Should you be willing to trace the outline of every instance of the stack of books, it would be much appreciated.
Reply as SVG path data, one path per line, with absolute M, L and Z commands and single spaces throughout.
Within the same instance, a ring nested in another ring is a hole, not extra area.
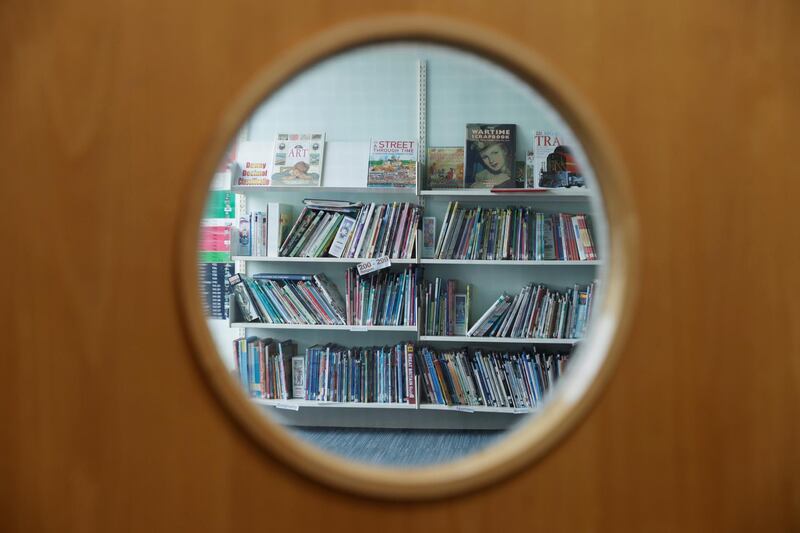
M 415 352 L 413 343 L 401 343 L 394 346 L 359 348 L 345 348 L 333 345 L 313 346 L 307 349 L 305 359 L 305 399 L 312 400 L 338 402 L 399 403 L 416 404 L 415 369 Z
M 434 281 L 424 281 L 420 293 L 421 301 L 420 312 L 421 334 L 433 336 L 461 336 L 466 335 L 468 322 L 470 293 L 470 284 L 466 285 L 465 293 L 457 293 L 458 280 L 443 280 L 437 277 Z
M 513 297 L 503 293 L 475 324 L 468 331 L 467 336 L 530 338 L 581 338 L 590 315 L 594 288 L 594 283 L 584 287 L 577 285 L 562 292 L 551 289 L 543 285 L 530 284 L 525 286 L 521 292 Z
M 266 399 L 288 399 L 292 397 L 291 377 L 292 359 L 296 353 L 296 345 L 291 341 L 275 341 L 269 338 L 242 337 L 233 340 L 234 358 L 237 375 L 242 386 L 251 397 Z
M 244 321 L 277 324 L 345 325 L 345 310 L 341 296 L 335 286 L 322 274 L 311 275 L 299 274 L 255 274 L 251 278 L 240 273 L 228 278 L 234 297 Z
M 381 270 L 368 276 L 359 277 L 356 267 L 346 270 L 345 279 L 346 316 L 348 324 L 355 325 L 416 326 L 417 298 L 418 288 L 420 281 L 419 269 L 415 266 L 408 266 L 401 272 L 391 272 L 387 270 Z
M 341 202 L 337 205 L 330 201 L 309 200 L 280 248 L 280 255 L 290 257 L 321 257 L 327 255 L 342 258 L 370 258 L 384 256 L 401 259 L 413 257 L 420 215 L 419 206 L 410 203 L 368 204 Z
M 581 214 L 575 215 L 560 213 L 547 215 L 542 213 L 535 213 L 535 230 L 534 259 L 539 260 L 561 260 L 580 261 L 597 259 L 596 249 L 588 224 L 586 215 Z
M 476 350 L 470 354 L 466 348 L 440 351 L 422 346 L 418 351 L 418 364 L 420 376 L 420 386 L 424 392 L 424 400 L 432 404 L 521 408 L 529 408 L 541 406 L 547 394 L 565 370 L 569 358 L 569 354 L 543 354 L 530 349 L 517 352 L 505 352 Z

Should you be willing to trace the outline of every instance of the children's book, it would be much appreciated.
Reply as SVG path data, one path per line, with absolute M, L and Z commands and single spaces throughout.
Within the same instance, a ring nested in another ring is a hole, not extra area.
M 516 124 L 466 124 L 466 138 L 464 180 L 466 188 L 516 188 L 515 174 Z
M 428 151 L 428 156 L 427 160 L 428 168 L 427 174 L 428 186 L 431 189 L 459 189 L 464 188 L 464 147 L 431 147 Z
M 370 150 L 367 181 L 367 187 L 400 188 L 415 188 L 417 180 L 417 142 L 410 140 L 378 140 L 372 139 L 370 145 Z
M 319 187 L 321 183 L 325 138 L 325 133 L 300 134 L 296 133 L 278 133 L 273 147 L 271 186 Z

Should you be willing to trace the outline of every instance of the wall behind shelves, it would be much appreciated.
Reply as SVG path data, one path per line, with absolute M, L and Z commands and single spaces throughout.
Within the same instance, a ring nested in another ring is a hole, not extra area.
M 254 114 L 248 125 L 248 141 L 272 141 L 277 132 L 292 131 L 298 132 L 325 131 L 328 141 L 367 141 L 371 138 L 415 138 L 417 134 L 417 61 L 424 58 L 428 63 L 428 146 L 464 146 L 465 124 L 475 122 L 517 124 L 517 160 L 532 146 L 533 129 L 553 129 L 560 122 L 552 116 L 543 100 L 533 91 L 521 84 L 516 77 L 479 57 L 463 53 L 453 54 L 448 48 L 408 43 L 378 45 L 360 50 L 357 54 L 335 56 L 300 74 L 271 96 Z

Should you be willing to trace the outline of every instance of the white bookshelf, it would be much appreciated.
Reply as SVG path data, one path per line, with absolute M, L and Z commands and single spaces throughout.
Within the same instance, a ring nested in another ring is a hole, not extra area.
M 442 197 L 448 199 L 475 199 L 498 198 L 505 200 L 512 200 L 516 198 L 522 198 L 549 201 L 573 201 L 577 199 L 587 199 L 591 197 L 591 192 L 585 188 L 571 188 L 569 189 L 537 189 L 535 190 L 525 189 L 513 192 L 494 192 L 490 189 L 447 189 L 425 190 L 420 190 L 420 196 L 426 197 Z
M 320 325 L 298 324 L 278 324 L 255 322 L 232 322 L 229 326 L 233 328 L 250 329 L 292 330 L 314 330 L 337 331 L 366 333 L 373 332 L 394 332 L 417 333 L 417 326 L 379 326 L 339 325 Z
M 339 402 L 296 399 L 268 399 L 252 398 L 251 402 L 260 405 L 295 411 L 308 408 L 341 409 L 362 409 L 409 410 L 447 411 L 465 413 L 491 413 L 526 414 L 537 411 L 537 407 L 525 407 L 521 408 L 503 407 L 459 405 L 420 404 L 365 402 Z
M 457 259 L 437 259 L 423 258 L 419 260 L 419 264 L 438 265 L 466 265 L 489 266 L 549 266 L 553 267 L 578 266 L 599 266 L 603 262 L 599 260 L 576 261 L 560 260 L 479 260 Z
M 437 342 L 460 343 L 499 344 L 547 345 L 574 345 L 578 343 L 580 339 L 563 339 L 541 338 L 496 337 L 464 336 L 434 336 L 420 335 L 418 339 L 421 342 Z
M 372 258 L 349 258 L 327 257 L 277 257 L 255 256 L 232 256 L 233 261 L 272 263 L 336 263 L 352 265 L 361 263 Z M 404 258 L 402 259 L 390 259 L 391 263 L 400 265 L 417 264 L 418 260 L 415 258 Z
M 454 405 L 346 402 L 326 402 L 310 400 L 277 400 L 251 399 L 255 404 L 267 409 L 282 422 L 290 425 L 307 426 L 442 428 L 467 428 L 498 429 L 507 427 L 522 415 L 536 412 L 538 408 L 520 408 Z M 440 277 L 457 279 L 472 284 L 471 320 L 476 320 L 491 304 L 501 292 L 517 292 L 525 283 L 538 282 L 558 286 L 569 286 L 576 280 L 589 281 L 603 261 L 525 260 L 480 260 L 419 258 L 418 247 L 410 259 L 391 259 L 392 266 L 419 265 L 426 267 L 424 278 Z M 366 187 L 326 186 L 314 188 L 268 187 L 233 187 L 234 191 L 263 201 L 267 197 L 292 205 L 295 218 L 299 213 L 303 199 L 315 197 L 354 200 L 364 194 L 366 202 L 406 201 L 419 204 L 426 216 L 437 216 L 437 237 L 447 201 L 463 200 L 473 204 L 483 202 L 501 202 L 511 205 L 552 205 L 551 211 L 583 210 L 590 194 L 585 190 L 528 191 L 520 193 L 496 193 L 486 190 L 386 190 Z M 437 346 L 462 345 L 493 347 L 515 350 L 527 346 L 540 346 L 563 350 L 575 346 L 580 339 L 521 338 L 420 335 L 419 326 L 371 326 L 247 323 L 231 319 L 230 326 L 252 336 L 258 329 L 269 335 L 298 341 L 298 353 L 304 353 L 305 345 L 332 343 L 355 346 L 376 346 L 408 341 Z M 344 270 L 371 258 L 236 256 L 231 257 L 247 274 L 261 272 L 324 273 L 340 288 Z M 538 268 L 535 273 L 527 268 Z M 566 209 L 557 203 L 564 202 Z

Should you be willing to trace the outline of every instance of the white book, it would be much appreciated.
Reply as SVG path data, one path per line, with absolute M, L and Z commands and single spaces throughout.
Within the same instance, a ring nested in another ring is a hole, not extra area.
M 346 244 L 349 240 L 352 233 L 355 227 L 356 219 L 348 216 L 345 216 L 342 220 L 335 238 L 328 252 L 331 256 L 338 257 L 342 257 Z
M 306 380 L 305 369 L 305 362 L 303 356 L 294 356 L 292 359 L 292 382 L 293 386 L 292 393 L 292 397 L 296 399 L 305 399 L 305 393 Z
M 270 202 L 268 205 L 268 211 L 266 248 L 266 255 L 270 257 L 278 257 L 281 245 L 285 236 L 285 230 L 288 225 L 290 217 L 290 206 L 276 202 Z

